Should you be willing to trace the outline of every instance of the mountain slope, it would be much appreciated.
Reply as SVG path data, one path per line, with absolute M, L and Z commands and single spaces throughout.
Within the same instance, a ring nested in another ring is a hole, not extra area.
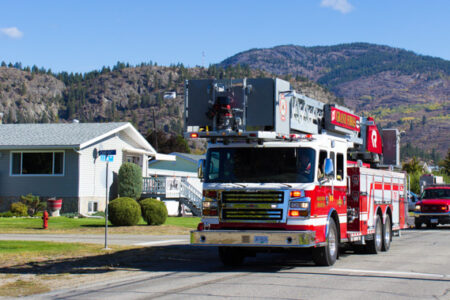
M 406 132 L 403 141 L 428 150 L 437 149 L 444 156 L 450 146 L 448 135 L 450 128 L 450 61 L 416 54 L 410 51 L 384 46 L 362 43 L 355 43 L 332 46 L 304 47 L 291 45 L 274 47 L 269 49 L 253 49 L 239 53 L 221 62 L 218 66 L 225 67 L 243 64 L 253 69 L 260 69 L 280 75 L 304 76 L 327 87 L 339 97 L 343 98 L 346 105 L 360 113 L 373 114 L 381 125 L 387 127 L 396 127 Z

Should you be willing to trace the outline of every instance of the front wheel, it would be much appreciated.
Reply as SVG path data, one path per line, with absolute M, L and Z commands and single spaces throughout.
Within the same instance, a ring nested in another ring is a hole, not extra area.
M 415 227 L 416 229 L 420 229 L 422 227 L 422 223 L 417 217 L 415 220 Z
M 389 251 L 392 238 L 392 231 L 391 224 L 391 220 L 389 214 L 388 216 L 387 214 L 385 223 L 383 227 L 383 238 L 382 251 Z
M 367 241 L 367 249 L 368 253 L 372 254 L 376 254 L 381 251 L 383 242 L 382 243 L 383 235 L 382 223 L 379 215 L 376 216 L 375 227 L 375 233 L 372 240 Z
M 323 266 L 329 266 L 333 265 L 336 261 L 338 256 L 338 237 L 337 228 L 334 220 L 330 218 L 329 228 L 326 240 L 326 246 L 322 247 L 314 248 L 313 251 L 313 260 L 316 265 Z

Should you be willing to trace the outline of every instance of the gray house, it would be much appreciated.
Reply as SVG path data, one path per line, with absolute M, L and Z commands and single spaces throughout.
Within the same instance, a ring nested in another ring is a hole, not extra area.
M 90 213 L 104 210 L 107 187 L 111 199 L 117 195 L 115 188 L 118 170 L 123 162 L 132 162 L 141 166 L 144 177 L 148 175 L 147 163 L 149 159 L 174 160 L 173 156 L 156 153 L 154 149 L 138 131 L 129 123 L 80 123 L 58 124 L 0 124 L 0 211 L 8 210 L 10 203 L 18 201 L 20 196 L 30 193 L 40 196 L 44 200 L 49 197 L 63 198 L 63 205 L 62 212 L 71 212 Z M 116 154 L 109 164 L 108 184 L 106 182 L 106 162 L 98 155 L 100 150 L 116 150 Z

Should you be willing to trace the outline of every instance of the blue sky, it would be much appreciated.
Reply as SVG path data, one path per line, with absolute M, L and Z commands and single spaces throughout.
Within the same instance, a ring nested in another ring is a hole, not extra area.
M 439 57 L 450 60 L 450 0 L 327 0 L 267 1 L 263 0 L 181 1 L 166 0 L 162 1 L 94 1 L 0 0 L 0 61 L 20 62 L 24 65 L 36 65 L 57 71 L 86 72 L 123 61 L 133 64 L 152 61 L 162 65 L 180 62 L 189 66 L 206 65 L 219 62 L 239 52 L 254 48 L 262 48 L 288 44 L 308 46 L 337 44 L 355 42 L 368 42 L 402 48 L 421 54 Z

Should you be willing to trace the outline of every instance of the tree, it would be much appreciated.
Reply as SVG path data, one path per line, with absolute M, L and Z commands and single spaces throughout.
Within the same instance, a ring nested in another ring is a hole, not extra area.
M 439 163 L 439 167 L 440 165 L 443 169 L 443 173 L 444 172 L 448 175 L 450 175 L 450 149 L 448 149 L 447 155 L 445 159 L 444 159 L 440 162 Z
M 137 165 L 133 163 L 125 162 L 127 163 L 123 163 L 119 170 L 118 177 L 118 192 L 121 197 L 127 197 L 135 199 L 139 199 L 141 195 L 143 182 L 142 176 L 142 172 L 141 168 Z
M 419 162 L 415 156 L 407 163 L 404 163 L 402 169 L 405 171 L 410 174 L 421 173 L 422 169 L 422 168 L 419 164 Z
M 159 130 L 155 131 L 151 131 L 147 134 L 146 139 L 150 144 L 156 148 L 157 152 L 164 153 L 168 154 L 174 152 L 190 153 L 189 147 L 185 139 L 180 135 L 175 135 L 167 134 L 165 131 Z

